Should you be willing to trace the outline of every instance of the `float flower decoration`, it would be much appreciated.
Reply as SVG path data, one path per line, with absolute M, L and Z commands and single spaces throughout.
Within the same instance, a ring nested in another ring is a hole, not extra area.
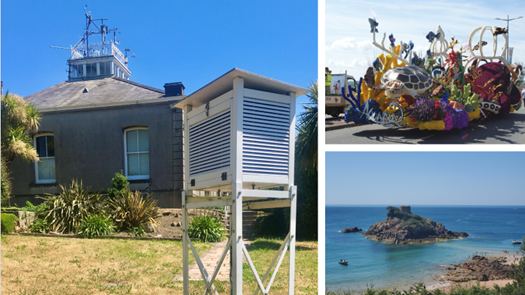
M 360 92 L 357 92 L 357 98 L 353 95 L 351 87 L 345 85 L 342 89 L 342 95 L 344 99 L 350 102 L 351 106 L 345 113 L 344 118 L 345 122 L 354 122 L 357 124 L 368 124 L 377 123 L 389 127 L 404 127 L 405 124 L 404 119 L 404 113 L 402 107 L 393 101 L 390 105 L 390 107 L 396 110 L 392 112 L 383 112 L 380 107 L 378 102 L 372 99 L 368 99 L 363 103 L 361 104 Z M 360 89 L 364 78 L 360 78 L 358 89 Z M 348 95 L 345 93 L 349 88 Z
M 353 105 L 348 109 L 344 120 L 364 124 L 377 123 L 387 127 L 408 127 L 424 129 L 445 130 L 465 128 L 473 119 L 483 119 L 495 114 L 513 112 L 521 107 L 521 95 L 515 84 L 520 68 L 514 68 L 500 55 L 496 54 L 498 34 L 504 37 L 505 46 L 508 41 L 506 33 L 494 34 L 500 28 L 494 27 L 478 27 L 469 35 L 468 44 L 463 44 L 458 52 L 454 48 L 460 42 L 452 37 L 450 42 L 446 40 L 444 32 L 439 25 L 425 36 L 430 44 L 426 56 L 419 57 L 413 52 L 414 44 L 411 40 L 407 45 L 400 40 L 398 46 L 392 33 L 389 37 L 389 49 L 385 47 L 386 32 L 379 44 L 376 39 L 379 23 L 374 19 L 369 19 L 373 39 L 372 44 L 385 52 L 379 55 L 364 77 L 360 81 L 356 99 L 346 84 L 342 91 L 343 95 Z M 483 33 L 489 31 L 493 33 L 493 50 L 492 55 L 483 54 L 483 46 L 487 44 L 483 39 Z M 475 42 L 478 46 L 471 46 L 473 37 L 479 32 L 479 42 Z M 480 65 L 478 60 L 483 60 L 486 64 Z M 465 58 L 468 49 L 470 57 Z

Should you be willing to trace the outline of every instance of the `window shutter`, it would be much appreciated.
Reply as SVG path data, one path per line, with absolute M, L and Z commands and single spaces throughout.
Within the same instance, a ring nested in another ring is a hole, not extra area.
M 230 126 L 230 110 L 228 110 L 206 119 L 194 125 L 189 128 L 189 148 L 190 176 L 198 174 L 205 173 L 229 167 L 230 165 L 230 137 L 231 133 Z
M 250 174 L 288 175 L 289 148 L 290 126 L 290 108 L 289 104 L 273 102 L 264 100 L 244 97 L 243 103 L 243 173 Z

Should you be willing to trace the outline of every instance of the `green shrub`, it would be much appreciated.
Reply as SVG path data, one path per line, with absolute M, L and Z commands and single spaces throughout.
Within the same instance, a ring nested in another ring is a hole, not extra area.
M 40 204 L 35 206 L 31 202 L 27 201 L 26 204 L 25 209 L 26 207 L 28 211 L 33 211 L 35 214 L 36 218 L 44 218 L 46 214 L 46 213 L 49 209 L 48 207 L 48 203 L 44 202 Z
M 188 227 L 188 234 L 190 238 L 194 239 L 198 239 L 204 242 L 219 242 L 223 236 L 223 225 L 216 217 L 209 215 L 203 215 L 192 219 Z
M 47 221 L 43 219 L 39 218 L 38 218 L 34 220 L 34 221 L 30 226 L 29 224 L 29 228 L 31 232 L 35 233 L 39 232 L 40 233 L 46 233 L 50 231 L 50 227 Z
M 0 177 L 1 195 L 1 206 L 4 207 L 9 203 L 9 199 L 11 198 L 11 184 L 9 176 L 9 172 L 6 165 L 5 160 L 3 157 L 0 164 L 1 168 L 0 174 L 2 176 Z
M 8 210 L 23 211 L 28 211 L 35 212 L 35 215 L 37 215 L 43 211 L 44 211 L 47 206 L 48 205 L 44 202 L 36 206 L 31 203 L 30 201 L 26 201 L 26 205 L 23 207 L 18 207 L 15 203 L 15 206 L 7 207 L 2 207 L 3 212 L 4 211 Z
M 96 215 L 90 215 L 83 219 L 77 229 L 77 233 L 85 238 L 89 238 L 90 239 L 95 238 L 99 236 L 110 235 L 114 233 L 115 227 L 111 219 L 109 218 L 104 218 L 100 216 Z
M 122 170 L 120 173 L 116 173 L 114 178 L 112 180 L 112 188 L 108 189 L 108 197 L 112 199 L 116 197 L 122 197 L 123 195 L 126 191 L 126 189 L 129 189 L 129 182 L 128 182 L 126 177 L 124 176 Z
M 137 227 L 135 227 L 129 228 L 128 231 L 130 234 L 136 237 L 141 237 L 145 236 L 145 231 L 143 226 L 141 225 Z
M 104 212 L 104 208 L 102 205 L 103 196 L 98 193 L 89 194 L 88 191 L 83 189 L 82 182 L 78 183 L 76 180 L 72 180 L 72 184 L 68 189 L 60 185 L 62 192 L 58 195 L 53 195 L 49 194 L 45 197 L 38 197 L 44 199 L 47 204 L 46 207 L 42 213 L 53 231 L 62 232 L 75 232 L 81 221 L 89 215 L 102 215 Z
M 1 213 L 1 233 L 3 234 L 13 232 L 15 228 L 16 222 L 18 219 L 18 217 L 13 214 L 7 213 Z
M 127 188 L 121 198 L 108 199 L 107 202 L 108 207 L 111 217 L 120 229 L 127 229 L 142 226 L 143 223 L 149 222 L 156 226 L 156 221 L 160 216 L 158 211 L 160 207 L 156 207 L 157 201 L 151 198 L 151 194 L 144 197 L 139 191 L 132 192 Z

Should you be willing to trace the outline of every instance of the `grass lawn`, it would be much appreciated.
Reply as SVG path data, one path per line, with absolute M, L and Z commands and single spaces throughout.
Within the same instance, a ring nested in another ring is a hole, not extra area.
M 1 238 L 1 289 L 3 294 L 140 294 L 182 294 L 182 281 L 174 281 L 174 277 L 182 272 L 182 242 L 172 241 L 114 240 L 102 239 L 98 240 L 8 235 Z M 296 294 L 317 294 L 317 242 L 297 242 L 296 257 Z M 255 240 L 250 248 L 250 254 L 262 278 L 280 244 L 280 240 Z M 287 254 L 282 264 L 269 294 L 287 294 L 288 264 Z M 257 284 L 248 265 L 244 264 L 244 293 L 253 293 Z M 190 282 L 190 294 L 203 294 L 204 282 Z M 216 282 L 215 284 L 220 294 L 229 294 L 229 282 Z M 210 244 L 193 242 L 199 254 L 210 248 Z M 190 264 L 194 262 L 194 256 L 190 254 Z

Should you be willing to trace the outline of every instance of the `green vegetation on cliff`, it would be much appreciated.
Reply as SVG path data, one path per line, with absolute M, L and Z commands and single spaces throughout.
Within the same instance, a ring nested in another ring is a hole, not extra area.
M 427 228 L 431 228 L 430 220 L 426 218 L 420 216 L 416 214 L 404 212 L 398 208 L 393 206 L 390 206 L 386 208 L 388 210 L 387 217 L 393 218 L 397 218 L 403 221 L 401 225 L 402 227 L 406 227 L 415 229 L 420 230 Z

